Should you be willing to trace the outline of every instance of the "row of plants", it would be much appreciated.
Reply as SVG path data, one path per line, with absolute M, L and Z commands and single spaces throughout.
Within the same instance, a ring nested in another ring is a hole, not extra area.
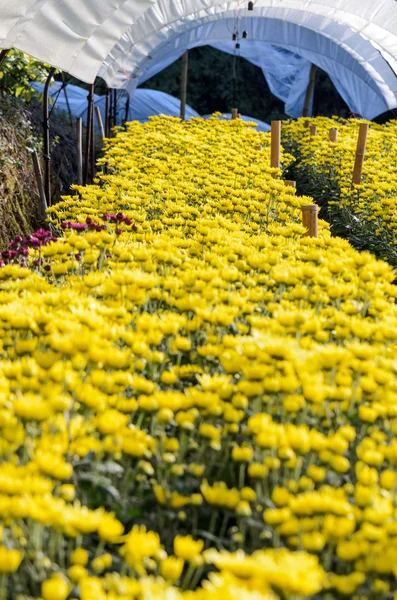
M 76 187 L 78 195 L 67 197 L 48 211 L 52 230 L 16 238 L 2 255 L 0 274 L 0 326 L 2 343 L 0 369 L 0 516 L 2 523 L 0 553 L 0 598 L 59 600 L 183 600 L 237 599 L 260 600 L 357 597 L 391 599 L 396 592 L 397 520 L 396 504 L 397 354 L 397 291 L 391 266 L 331 235 L 328 224 L 321 220 L 318 239 L 304 237 L 300 206 L 311 201 L 283 184 L 281 171 L 269 168 L 269 136 L 240 121 L 156 118 L 144 125 L 134 123 L 107 142 L 102 171 L 92 186 Z M 283 169 L 291 163 L 291 156 L 283 154 Z
M 396 267 L 397 261 L 396 233 L 397 229 L 396 197 L 397 173 L 394 152 L 397 136 L 397 121 L 391 121 L 384 125 L 370 124 L 361 185 L 352 185 L 352 177 L 355 159 L 359 125 L 365 121 L 354 119 L 348 120 L 336 118 L 317 117 L 309 120 L 301 119 L 283 124 L 283 143 L 286 149 L 293 154 L 296 161 L 289 169 L 289 176 L 297 181 L 299 193 L 311 195 L 321 208 L 321 214 L 331 225 L 332 233 L 348 239 L 356 249 L 369 251 Z M 329 132 L 331 128 L 338 128 L 338 138 L 336 142 L 329 141 Z M 311 135 L 309 124 L 317 127 L 317 135 Z

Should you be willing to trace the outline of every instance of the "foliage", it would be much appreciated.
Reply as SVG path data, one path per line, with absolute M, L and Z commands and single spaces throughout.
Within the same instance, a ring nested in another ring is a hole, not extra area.
M 41 223 L 41 219 L 37 189 L 30 152 L 40 149 L 40 141 L 28 115 L 21 103 L 11 96 L 2 96 L 0 107 L 0 199 L 0 247 L 4 248 L 15 235 L 26 234 Z
M 283 144 L 297 158 L 289 172 L 289 177 L 296 180 L 299 192 L 312 196 L 321 208 L 321 215 L 331 223 L 332 232 L 349 240 L 358 250 L 367 250 L 397 266 L 396 234 L 397 230 L 397 214 L 395 209 L 396 183 L 395 163 L 393 149 L 397 141 L 397 121 L 392 121 L 385 125 L 370 124 L 361 185 L 351 186 L 359 126 L 362 121 L 356 120 L 330 119 L 317 117 L 309 122 L 317 127 L 318 135 L 313 137 L 303 119 L 285 124 L 283 128 Z M 338 127 L 338 141 L 334 143 L 329 141 L 328 135 L 330 127 Z
M 80 197 L 66 197 L 49 211 L 50 223 L 60 237 L 44 232 L 15 240 L 2 258 L 5 264 L 0 270 L 0 324 L 3 332 L 0 371 L 0 455 L 0 514 L 2 529 L 0 596 L 92 600 L 207 600 L 230 599 L 259 600 L 360 597 L 389 599 L 396 590 L 396 430 L 397 294 L 392 267 L 367 253 L 358 253 L 346 241 L 331 237 L 326 222 L 320 221 L 319 239 L 305 238 L 299 207 L 312 199 L 299 197 L 279 179 L 281 171 L 269 168 L 269 137 L 238 121 L 155 119 L 144 125 L 134 123 L 108 142 L 103 164 L 108 168 L 92 186 L 76 188 Z M 284 167 L 292 160 L 284 154 Z
M 48 67 L 43 63 L 18 50 L 9 50 L 9 52 L 0 67 L 0 92 L 6 92 L 22 99 L 29 101 L 35 93 L 31 87 L 29 82 L 36 81 L 40 83 L 44 83 L 48 75 Z

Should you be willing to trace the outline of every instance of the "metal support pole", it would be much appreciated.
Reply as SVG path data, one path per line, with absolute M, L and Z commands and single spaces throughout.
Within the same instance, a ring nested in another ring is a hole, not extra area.
M 90 156 L 91 150 L 92 128 L 93 120 L 93 106 L 94 88 L 94 84 L 91 84 L 89 91 L 88 100 L 88 111 L 87 118 L 86 137 L 86 141 L 84 173 L 84 185 L 87 185 L 88 181 L 89 171 Z
M 113 101 L 114 97 L 113 92 L 114 91 L 110 90 L 109 103 L 109 137 L 112 137 L 112 128 L 114 124 L 113 121 Z
M 114 127 L 117 126 L 117 91 L 115 88 L 113 91 L 113 125 Z
M 77 150 L 77 181 L 78 185 L 83 185 L 83 148 L 82 123 L 82 119 L 83 118 L 79 117 L 76 122 L 76 128 Z
M 129 115 L 130 101 L 130 96 L 128 93 L 126 103 L 125 115 L 124 124 L 124 127 L 129 119 Z
M 2 63 L 5 59 L 9 51 L 9 49 L 4 49 L 0 51 L 0 66 Z
M 67 89 L 67 85 L 65 85 L 63 89 L 65 97 L 67 107 L 69 118 L 70 126 L 73 127 L 73 119 L 70 105 L 68 97 Z
M 309 81 L 306 92 L 304 104 L 302 116 L 305 117 L 309 116 L 311 103 L 314 90 L 316 73 L 317 69 L 316 65 L 312 64 L 310 71 Z
M 184 51 L 186 52 L 182 55 L 181 68 L 181 75 L 180 98 L 180 116 L 181 120 L 185 120 L 186 112 L 187 89 L 188 67 L 188 51 Z
M 51 166 L 50 137 L 50 124 L 48 100 L 49 94 L 49 87 L 56 69 L 52 67 L 49 72 L 44 88 L 43 109 L 43 123 L 44 143 L 45 179 L 45 190 L 47 206 L 51 206 Z
M 95 148 L 95 129 L 94 108 L 94 104 L 93 102 L 93 107 L 91 121 L 91 166 L 90 183 L 93 184 L 93 182 L 96 172 Z
M 107 86 L 106 89 L 106 94 L 105 113 L 105 137 L 110 137 L 109 132 L 109 106 L 110 94 L 110 90 Z

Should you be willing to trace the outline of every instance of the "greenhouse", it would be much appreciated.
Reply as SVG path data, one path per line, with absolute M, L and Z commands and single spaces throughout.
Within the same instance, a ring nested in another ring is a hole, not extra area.
M 0 2 L 0 600 L 397 600 L 397 1 L 389 0 L 5 0 Z

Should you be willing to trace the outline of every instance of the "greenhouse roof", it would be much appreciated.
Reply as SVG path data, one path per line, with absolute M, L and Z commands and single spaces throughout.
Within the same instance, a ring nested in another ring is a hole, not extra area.
M 314 63 L 327 71 L 351 109 L 369 118 L 397 106 L 397 3 L 393 0 L 275 0 L 255 0 L 252 12 L 248 10 L 248 3 L 241 0 L 99 0 L 0 0 L 0 48 L 16 47 L 87 82 L 93 82 L 98 74 L 102 76 L 109 86 L 131 90 L 182 54 L 186 49 L 209 43 L 228 51 L 234 51 L 230 43 L 234 31 L 249 33 L 240 43 L 241 55 L 262 67 L 267 80 L 279 80 L 285 62 L 262 66 L 271 45 L 299 56 L 294 78 L 308 84 L 308 63 Z M 290 87 L 297 97 L 298 84 L 294 82 Z M 291 101 L 297 111 L 299 98 Z

